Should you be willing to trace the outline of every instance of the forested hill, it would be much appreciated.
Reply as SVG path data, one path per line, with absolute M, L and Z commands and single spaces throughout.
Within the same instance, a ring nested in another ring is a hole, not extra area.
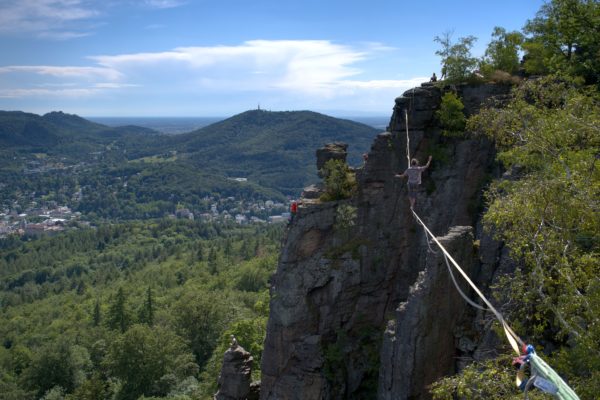
M 40 152 L 54 154 L 71 159 L 87 158 L 89 152 L 104 150 L 107 145 L 117 146 L 123 148 L 131 147 L 135 144 L 140 145 L 141 141 L 150 140 L 150 136 L 154 136 L 158 133 L 150 129 L 133 126 L 111 127 L 95 123 L 75 115 L 58 112 L 51 112 L 41 116 L 36 114 L 17 111 L 0 111 L 0 144 L 4 150 L 14 150 L 22 152 Z
M 341 141 L 349 144 L 349 160 L 352 165 L 360 162 L 360 154 L 367 151 L 378 130 L 367 125 L 348 120 L 339 119 L 310 111 L 271 112 L 260 110 L 251 110 L 195 131 L 175 136 L 158 134 L 150 129 L 134 126 L 110 127 L 87 120 L 78 116 L 54 111 L 43 116 L 17 111 L 0 111 L 0 144 L 6 152 L 5 161 L 14 159 L 13 151 L 17 151 L 22 155 L 38 153 L 56 157 L 63 161 L 74 162 L 89 160 L 91 155 L 100 154 L 103 160 L 108 160 L 116 166 L 123 167 L 128 163 L 159 159 L 169 161 L 161 167 L 180 167 L 216 177 L 229 178 L 245 177 L 253 184 L 286 194 L 298 194 L 302 188 L 316 179 L 316 170 L 313 152 L 327 142 Z M 153 163 L 143 163 L 149 169 L 153 169 Z M 205 184 L 207 191 L 215 189 Z
M 309 111 L 272 112 L 261 110 L 250 110 L 225 120 L 186 134 L 174 138 L 174 148 L 186 154 L 196 167 L 213 171 L 219 170 L 230 176 L 245 177 L 262 185 L 285 192 L 296 192 L 316 177 L 316 169 L 314 165 L 314 150 L 329 142 L 341 141 L 349 144 L 349 163 L 356 164 L 360 159 L 360 154 L 368 150 L 373 139 L 379 131 L 367 125 L 347 120 L 340 119 Z

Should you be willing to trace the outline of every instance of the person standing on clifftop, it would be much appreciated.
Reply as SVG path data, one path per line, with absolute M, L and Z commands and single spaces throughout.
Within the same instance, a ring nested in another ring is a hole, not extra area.
M 415 157 L 411 161 L 411 165 L 401 174 L 394 175 L 396 177 L 401 178 L 408 177 L 408 193 L 410 202 L 410 206 L 411 210 L 414 209 L 415 204 L 416 200 L 416 195 L 418 188 L 421 183 L 421 178 L 422 172 L 428 168 L 433 157 L 430 155 L 427 162 L 425 166 L 420 166 L 418 161 Z
M 297 213 L 298 208 L 298 204 L 297 201 L 292 201 L 290 205 L 290 218 L 289 223 L 291 224 L 294 220 Z

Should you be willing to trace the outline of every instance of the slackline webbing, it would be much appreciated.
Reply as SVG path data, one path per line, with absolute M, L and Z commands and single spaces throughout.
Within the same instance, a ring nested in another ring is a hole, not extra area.
M 483 301 L 489 309 L 489 310 L 493 312 L 496 317 L 501 324 L 505 332 L 507 338 L 513 349 L 518 356 L 520 353 L 519 346 L 523 347 L 524 343 L 506 322 L 501 314 L 489 301 L 472 281 L 464 271 L 441 244 L 433 234 L 416 213 L 414 210 L 411 210 L 416 219 L 423 227 L 429 235 L 455 267 L 458 271 Z
M 447 257 L 446 254 L 443 254 L 446 265 L 451 278 L 455 287 L 464 300 L 473 307 L 479 309 L 483 311 L 490 311 L 489 309 L 478 304 L 473 301 L 463 292 L 458 283 L 453 273 Z
M 550 366 L 540 357 L 536 353 L 532 353 L 529 358 L 531 367 L 532 373 L 550 381 L 555 384 L 558 390 L 556 395 L 563 400 L 579 400 L 578 396 Z
M 452 278 L 454 283 L 462 297 L 472 305 L 481 308 L 480 306 L 470 300 L 460 289 L 451 271 L 448 261 L 449 260 L 486 305 L 494 314 L 503 327 L 505 334 L 514 351 L 520 356 L 519 345 L 523 348 L 525 344 L 508 324 L 500 313 L 488 300 L 433 234 L 412 208 L 411 210 L 413 215 L 417 221 L 424 229 L 429 237 L 436 243 L 443 253 Z M 559 399 L 564 400 L 580 400 L 577 395 L 564 381 L 543 359 L 532 352 L 529 359 L 532 371 L 532 375 L 537 375 L 552 382 L 556 386 L 558 390 L 556 394 Z
M 407 143 L 406 147 L 407 167 L 408 168 L 409 168 L 411 164 L 410 155 L 410 143 L 408 125 L 408 112 L 406 108 L 405 111 L 405 117 L 406 137 L 406 143 Z

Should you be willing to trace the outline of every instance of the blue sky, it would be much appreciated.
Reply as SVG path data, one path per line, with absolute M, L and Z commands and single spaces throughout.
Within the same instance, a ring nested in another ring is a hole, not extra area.
M 122 0 L 0 0 L 0 110 L 20 110 L 41 114 L 56 110 L 87 116 L 230 116 L 258 106 L 273 110 L 312 110 L 339 116 L 362 115 L 389 115 L 397 95 L 427 79 L 434 71 L 439 74 L 440 64 L 433 37 L 452 29 L 454 39 L 469 35 L 479 37 L 472 53 L 482 55 L 495 25 L 511 30 L 521 29 L 543 4 L 542 0 L 467 1 L 335 0 Z

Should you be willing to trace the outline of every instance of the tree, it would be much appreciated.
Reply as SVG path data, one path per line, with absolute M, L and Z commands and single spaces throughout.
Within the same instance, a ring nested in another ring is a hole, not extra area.
M 276 264 L 276 260 L 273 256 L 266 258 L 256 258 L 244 263 L 238 268 L 236 270 L 237 277 L 235 287 L 240 290 L 258 292 L 265 289 L 268 284 L 268 280 L 272 273 Z
M 161 327 L 150 328 L 149 326 L 137 324 L 132 326 L 129 330 L 115 340 L 110 349 L 106 359 L 106 365 L 112 376 L 121 380 L 122 384 L 119 394 L 120 399 L 136 399 L 141 396 L 165 396 L 170 388 L 162 384 L 169 379 L 169 375 L 178 378 L 195 375 L 198 371 L 197 366 L 194 362 L 192 354 L 188 352 L 183 340 L 172 332 Z
M 201 367 L 208 361 L 215 347 L 220 336 L 233 316 L 233 310 L 225 296 L 217 293 L 187 293 L 175 305 L 174 312 L 175 322 L 178 333 L 188 341 L 195 356 L 197 364 Z
M 511 365 L 511 359 L 508 357 L 500 357 L 497 359 L 491 360 L 487 360 L 481 364 L 475 363 L 469 365 L 457 376 L 452 376 L 444 378 L 432 385 L 432 395 L 435 400 L 453 400 L 457 397 L 456 394 L 462 399 L 469 400 L 481 399 L 494 400 L 521 400 L 524 396 L 515 389 L 514 380 L 515 372 Z
M 269 312 L 269 290 L 264 290 L 260 295 L 259 299 L 254 305 L 254 311 L 256 315 L 250 319 L 244 319 L 233 322 L 229 328 L 221 334 L 216 347 L 202 374 L 203 381 L 201 391 L 204 396 L 209 397 L 217 390 L 217 379 L 215 379 L 219 374 L 223 360 L 223 355 L 230 346 L 231 340 L 231 335 L 233 335 L 241 346 L 252 354 L 254 361 L 254 365 L 251 378 L 260 380 L 260 367 L 264 344 L 264 340 L 266 333 L 266 329 Z
M 0 392 L 2 400 L 32 400 L 37 399 L 35 391 L 26 390 L 18 384 L 17 380 L 9 374 L 5 374 L 4 372 L 0 370 Z
M 57 386 L 70 393 L 85 380 L 85 375 L 87 371 L 91 366 L 89 354 L 85 348 L 76 345 L 72 345 L 63 339 L 57 342 L 52 342 L 42 348 L 37 355 L 32 361 L 31 365 L 23 372 L 23 378 L 30 388 L 35 389 L 40 397 L 53 388 Z
M 442 96 L 442 100 L 440 105 L 440 109 L 436 111 L 436 115 L 443 129 L 442 133 L 446 136 L 459 136 L 463 135 L 466 123 L 466 118 L 463 111 L 464 105 L 455 93 L 451 92 L 447 92 Z
M 22 345 L 18 344 L 12 347 L 9 352 L 10 356 L 9 368 L 18 376 L 29 366 L 33 357 L 33 354 L 30 349 Z
M 197 247 L 196 253 L 195 254 L 196 260 L 201 261 L 203 261 L 205 256 L 204 254 L 204 250 L 203 246 L 201 242 L 198 242 Z
M 527 81 L 514 91 L 512 101 L 503 109 L 487 108 L 468 121 L 469 130 L 483 132 L 495 140 L 499 150 L 498 158 L 511 173 L 513 178 L 493 183 L 488 193 L 489 209 L 484 218 L 486 228 L 494 230 L 510 249 L 512 258 L 519 263 L 514 277 L 507 278 L 500 290 L 509 296 L 514 313 L 507 316 L 515 322 L 517 331 L 532 343 L 547 343 L 556 349 L 551 355 L 554 367 L 570 381 L 582 398 L 596 398 L 600 390 L 600 292 L 600 212 L 600 161 L 598 157 L 600 150 L 600 110 L 598 93 L 586 91 L 554 77 Z
M 325 187 L 325 193 L 321 196 L 321 200 L 326 201 L 340 200 L 351 197 L 355 192 L 357 187 L 355 174 L 350 169 L 346 163 L 343 160 L 329 159 L 323 167 L 323 172 Z
M 433 40 L 441 45 L 443 49 L 436 51 L 435 54 L 441 57 L 442 67 L 442 78 L 452 82 L 461 82 L 467 79 L 477 65 L 477 59 L 471 55 L 470 51 L 477 39 L 474 36 L 460 37 L 457 44 L 452 42 L 452 31 L 445 31 L 442 36 L 435 36 Z
M 64 394 L 65 396 L 65 392 L 63 388 L 59 386 L 56 386 L 51 389 L 45 393 L 45 395 L 39 400 L 63 400 L 65 399 Z
M 524 59 L 526 71 L 533 74 L 558 73 L 581 77 L 588 83 L 600 83 L 600 77 L 600 20 L 600 3 L 596 0 L 553 0 L 543 5 L 534 19 L 528 21 L 524 28 L 525 33 L 529 35 L 524 44 L 525 55 Z
M 73 399 L 82 400 L 97 400 L 111 398 L 111 396 L 108 384 L 101 374 L 97 372 L 95 372 L 84 382 L 78 387 L 77 387 L 72 396 Z
M 154 324 L 154 304 L 152 290 L 149 286 L 146 293 L 146 298 L 140 310 L 139 315 L 139 321 L 148 325 L 151 326 Z
M 500 70 L 512 74 L 516 73 L 519 67 L 519 51 L 524 39 L 523 34 L 517 31 L 507 32 L 503 27 L 494 27 L 491 42 L 488 44 L 482 64 L 480 68 L 487 76 L 486 69 L 491 71 Z
M 120 287 L 111 305 L 109 310 L 107 323 L 109 328 L 116 330 L 120 330 L 123 334 L 127 329 L 130 322 L 130 317 L 129 312 L 127 308 L 127 300 L 124 292 L 122 287 Z
M 100 325 L 101 319 L 101 309 L 99 300 L 97 299 L 95 304 L 92 317 L 93 321 L 93 326 L 97 327 L 98 326 Z
M 209 272 L 213 275 L 217 273 L 218 271 L 218 258 L 217 253 L 215 247 L 211 247 L 209 252 L 208 259 L 208 264 Z

